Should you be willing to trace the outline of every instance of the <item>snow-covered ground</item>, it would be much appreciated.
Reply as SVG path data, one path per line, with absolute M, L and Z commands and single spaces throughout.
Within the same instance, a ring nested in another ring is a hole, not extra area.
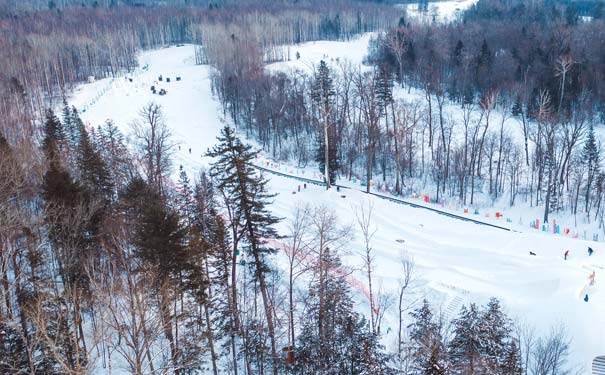
M 418 3 L 405 4 L 401 6 L 406 8 L 408 16 L 412 19 L 422 22 L 426 22 L 430 23 L 435 22 L 439 23 L 455 21 L 461 16 L 464 11 L 474 5 L 479 0 L 449 0 L 445 1 L 430 2 L 427 9 L 422 9 Z
M 313 69 L 323 58 L 338 75 L 342 66 L 346 64 L 354 69 L 369 70 L 370 67 L 361 65 L 367 52 L 369 40 L 377 34 L 368 33 L 348 41 L 323 41 L 302 43 L 298 45 L 281 47 L 289 49 L 292 60 L 268 64 L 266 68 L 270 73 L 284 72 L 290 74 L 302 73 L 313 74 Z M 541 220 L 544 212 L 543 206 L 532 207 L 526 202 L 520 202 L 522 198 L 517 198 L 518 206 L 510 207 L 510 196 L 507 192 L 495 201 L 487 194 L 477 191 L 475 195 L 475 203 L 471 206 L 465 207 L 455 198 L 447 198 L 443 204 L 446 208 L 462 210 L 465 208 L 474 213 L 476 208 L 483 218 L 488 214 L 492 220 L 497 211 L 501 213 L 503 221 L 508 220 L 523 227 L 528 227 L 532 221 Z M 551 221 L 559 225 L 560 233 L 572 237 L 576 235 L 580 238 L 591 240 L 596 234 L 601 242 L 605 237 L 597 222 L 587 219 L 585 215 L 572 216 L 567 213 L 550 214 Z M 501 124 L 509 136 L 519 145 L 523 145 L 523 136 L 521 123 L 509 113 L 504 114 L 499 110 L 494 110 L 490 117 L 490 132 L 499 132 Z M 458 104 L 446 102 L 443 109 L 445 121 L 454 121 L 456 125 L 453 129 L 453 144 L 461 143 L 464 136 L 463 117 Z M 404 100 L 409 103 L 425 103 L 425 95 L 422 90 L 396 85 L 393 92 L 396 99 Z M 410 195 L 435 197 L 435 189 L 424 188 L 424 181 L 408 180 L 406 184 Z M 447 10 L 455 1 L 431 3 L 442 6 Z M 481 116 L 478 106 L 472 116 L 473 121 L 478 121 Z M 605 133 L 597 128 L 597 136 L 605 142 Z M 539 230 L 553 231 L 539 224 Z M 468 1 L 464 1 L 468 6 L 473 5 Z M 299 53 L 300 58 L 292 57 Z M 438 206 L 443 205 L 439 201 Z
M 110 118 L 128 135 L 132 121 L 139 117 L 139 112 L 143 106 L 152 101 L 162 106 L 165 119 L 171 130 L 175 144 L 175 172 L 182 164 L 190 175 L 204 165 L 202 155 L 215 144 L 216 136 L 224 125 L 221 116 L 220 104 L 212 98 L 210 76 L 212 67 L 195 65 L 193 45 L 186 46 L 166 48 L 144 53 L 140 56 L 139 63 L 141 68 L 121 78 L 105 79 L 81 86 L 76 89 L 70 101 L 79 111 L 86 124 L 95 127 Z M 158 91 L 163 88 L 168 92 L 163 96 L 152 93 L 150 89 L 153 84 Z M 157 80 L 161 74 L 164 81 Z M 181 77 L 181 81 L 176 81 L 176 77 Z M 170 83 L 166 82 L 166 78 L 170 78 Z
M 602 335 L 605 331 L 605 294 L 601 285 L 605 283 L 605 247 L 597 243 L 547 234 L 519 227 L 517 232 L 509 232 L 457 220 L 427 211 L 386 202 L 354 190 L 339 193 L 311 185 L 296 195 L 298 183 L 293 180 L 271 175 L 270 190 L 279 194 L 271 208 L 277 216 L 289 218 L 299 201 L 313 205 L 323 204 L 334 209 L 343 223 L 352 223 L 356 209 L 370 200 L 374 206 L 374 224 L 377 229 L 373 244 L 376 254 L 375 276 L 383 291 L 395 293 L 401 276 L 400 259 L 403 252 L 414 259 L 416 266 L 416 297 L 426 297 L 451 318 L 462 305 L 471 302 L 485 303 L 491 295 L 500 298 L 510 315 L 534 325 L 544 334 L 552 324 L 564 323 L 573 337 L 573 363 L 584 366 L 587 373 L 594 356 L 605 354 Z M 169 48 L 143 53 L 140 58 L 141 66 L 148 65 L 146 70 L 140 69 L 129 78 L 108 79 L 78 87 L 70 101 L 81 110 L 84 121 L 94 126 L 110 118 L 127 133 L 129 123 L 136 118 L 140 107 L 152 100 L 163 106 L 167 122 L 180 146 L 175 155 L 176 164 L 183 164 L 191 175 L 208 161 L 200 156 L 213 144 L 224 122 L 219 104 L 212 98 L 209 79 L 210 67 L 194 65 L 194 50 L 192 46 Z M 291 47 L 300 51 L 302 61 L 278 63 L 282 66 L 314 64 L 325 55 L 361 61 L 369 35 L 347 44 L 343 42 L 318 42 Z M 361 235 L 357 231 L 355 238 L 350 244 L 350 255 L 345 256 L 344 263 L 349 266 L 360 267 Z M 169 91 L 165 96 L 153 95 L 150 89 L 160 74 L 173 82 L 155 84 Z M 396 304 L 386 313 L 383 332 L 396 327 Z M 356 293 L 360 311 L 369 312 L 368 302 L 362 293 Z M 596 286 L 587 288 L 588 275 L 596 271 Z M 386 334 L 385 342 L 388 346 L 394 340 L 395 332 Z M 353 275 L 363 284 L 364 277 L 360 270 Z M 589 245 L 597 252 L 589 258 L 586 250 Z M 569 248 L 570 260 L 563 260 L 563 254 Z M 277 255 L 276 264 L 281 264 L 285 258 Z M 582 300 L 587 292 L 590 298 L 588 304 Z M 181 81 L 175 82 L 175 76 L 181 76 Z M 305 176 L 313 177 L 308 170 Z M 529 256 L 531 250 L 537 256 Z
M 362 65 L 363 59 L 367 54 L 367 49 L 370 39 L 377 33 L 366 33 L 347 41 L 313 41 L 291 46 L 283 46 L 278 48 L 289 51 L 289 53 L 284 53 L 283 56 L 290 56 L 290 61 L 277 62 L 267 65 L 266 69 L 270 72 L 274 73 L 281 72 L 290 73 L 298 71 L 308 74 L 312 73 L 321 60 L 333 66 L 343 65 L 347 63 L 356 68 Z

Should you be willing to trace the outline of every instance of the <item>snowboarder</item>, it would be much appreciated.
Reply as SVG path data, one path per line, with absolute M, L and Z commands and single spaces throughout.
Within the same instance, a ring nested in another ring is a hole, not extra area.
M 569 250 L 566 250 L 564 254 L 564 258 L 566 261 L 569 254 Z
M 592 248 L 590 247 L 588 247 L 588 254 L 590 257 L 593 253 L 594 252 Z

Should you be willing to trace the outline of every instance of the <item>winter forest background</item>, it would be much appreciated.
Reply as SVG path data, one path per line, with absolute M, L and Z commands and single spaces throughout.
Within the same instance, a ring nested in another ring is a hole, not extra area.
M 327 205 L 299 206 L 291 217 L 277 217 L 270 209 L 275 196 L 267 187 L 268 179 L 253 166 L 259 152 L 299 168 L 312 167 L 324 175 L 327 187 L 339 181 L 362 180 L 368 193 L 372 185 L 387 186 L 397 197 L 428 191 L 435 201 L 454 200 L 463 206 L 505 204 L 511 206 L 539 208 L 544 224 L 555 214 L 603 228 L 605 183 L 600 136 L 605 115 L 605 4 L 596 0 L 480 0 L 452 22 L 420 22 L 407 14 L 403 1 L 124 0 L 48 1 L 6 1 L 0 4 L 0 281 L 0 374 L 507 374 L 555 375 L 588 372 L 569 361 L 572 334 L 558 321 L 545 333 L 508 315 L 496 297 L 481 305 L 470 302 L 451 318 L 414 292 L 416 271 L 413 257 L 402 258 L 396 294 L 386 295 L 376 286 L 372 205 L 358 211 L 352 226 Z M 211 65 L 212 94 L 217 100 L 227 124 L 207 154 L 212 163 L 191 176 L 173 160 L 177 146 L 161 105 L 148 103 L 125 132 L 111 120 L 88 127 L 68 98 L 86 79 L 125 76 L 139 68 L 137 57 L 142 51 L 185 43 L 195 45 L 195 63 Z M 325 60 L 297 71 L 266 70 L 267 63 L 301 59 L 289 45 L 318 40 L 347 40 L 373 32 L 364 65 Z M 368 288 L 370 309 L 360 311 L 347 278 L 353 272 L 344 261 L 354 233 L 362 237 L 363 282 Z M 387 310 L 397 311 L 396 344 L 385 343 L 382 320 Z M 281 251 L 286 254 L 285 267 L 274 260 Z M 428 1 L 417 5 L 428 13 Z

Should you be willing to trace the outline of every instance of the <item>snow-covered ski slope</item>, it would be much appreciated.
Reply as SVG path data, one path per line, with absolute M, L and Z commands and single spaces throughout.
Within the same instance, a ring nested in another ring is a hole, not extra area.
M 377 229 L 373 244 L 375 251 L 375 285 L 380 285 L 384 292 L 396 293 L 401 275 L 400 259 L 403 252 L 414 259 L 416 269 L 414 294 L 409 299 L 427 298 L 448 317 L 454 317 L 461 306 L 470 302 L 485 303 L 491 295 L 500 298 L 510 315 L 535 326 L 544 334 L 553 324 L 564 323 L 572 336 L 573 363 L 584 367 L 588 374 L 593 357 L 605 354 L 605 289 L 605 249 L 601 244 L 531 231 L 510 232 L 458 220 L 432 212 L 393 203 L 369 196 L 357 190 L 326 191 L 320 186 L 309 185 L 299 193 L 293 194 L 301 182 L 270 174 L 269 190 L 278 194 L 271 208 L 277 216 L 288 219 L 299 203 L 324 204 L 334 209 L 343 224 L 355 224 L 355 211 L 370 201 L 374 207 L 373 223 Z M 177 166 L 182 163 L 191 175 L 208 162 L 201 155 L 213 143 L 224 123 L 218 103 L 212 98 L 209 79 L 210 67 L 194 65 L 194 50 L 192 46 L 167 48 L 143 53 L 140 58 L 141 66 L 148 66 L 125 78 L 109 79 L 79 86 L 70 102 L 83 109 L 82 118 L 93 127 L 110 118 L 127 133 L 131 122 L 142 106 L 152 100 L 163 106 L 167 121 L 180 147 L 175 156 Z M 345 265 L 361 269 L 360 253 L 363 247 L 359 231 L 355 229 L 356 235 L 343 259 Z M 397 308 L 395 303 L 385 316 L 382 332 L 393 329 L 384 339 L 389 346 L 395 338 Z M 149 89 L 160 74 L 171 79 L 170 83 L 157 83 L 156 87 L 165 88 L 168 93 L 164 96 L 153 95 Z M 363 293 L 354 288 L 360 311 L 369 313 L 369 304 Z M 318 57 L 334 51 L 339 42 L 318 43 L 316 48 L 327 48 Z M 355 283 L 366 283 L 361 270 L 354 272 Z M 594 270 L 596 274 L 596 286 L 588 287 L 588 276 Z M 339 50 L 345 53 L 358 44 L 342 44 Z M 279 254 L 275 260 L 278 267 L 285 263 L 285 256 Z M 591 245 L 597 252 L 589 258 L 586 250 Z M 570 260 L 562 260 L 565 249 L 570 249 Z M 287 225 L 285 221 L 279 228 L 285 235 Z M 582 301 L 585 293 L 589 293 L 589 302 Z M 175 76 L 181 76 L 181 81 L 175 82 Z M 352 51 L 357 56 L 361 55 L 359 51 Z M 531 250 L 537 256 L 529 256 Z
M 143 53 L 139 59 L 139 68 L 134 72 L 119 78 L 100 80 L 91 84 L 83 85 L 76 89 L 69 103 L 76 106 L 85 122 L 93 128 L 111 118 L 127 135 L 132 121 L 138 118 L 142 107 L 152 101 L 162 106 L 165 118 L 170 127 L 175 143 L 175 166 L 183 165 L 190 174 L 199 169 L 203 162 L 201 156 L 207 149 L 215 144 L 216 136 L 223 126 L 220 105 L 212 98 L 210 78 L 212 67 L 195 65 L 193 45 L 160 49 Z M 151 93 L 150 87 L 155 85 L 157 93 L 162 87 L 168 93 L 163 96 Z M 176 81 L 176 77 L 181 77 L 181 81 Z M 162 75 L 163 81 L 157 80 Z M 170 77 L 170 82 L 165 81 Z

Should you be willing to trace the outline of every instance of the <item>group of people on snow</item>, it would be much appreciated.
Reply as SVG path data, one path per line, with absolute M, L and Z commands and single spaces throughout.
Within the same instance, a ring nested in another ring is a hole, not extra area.
M 594 252 L 594 250 L 590 247 L 588 247 L 587 253 L 588 251 L 588 256 L 592 256 Z M 568 260 L 567 259 L 570 253 L 570 250 L 566 250 L 564 253 L 564 260 Z
M 592 273 L 588 276 L 589 286 L 594 286 L 595 284 L 595 280 L 596 274 L 594 270 L 593 269 Z M 591 247 L 588 247 L 587 252 L 589 257 L 593 255 L 594 251 Z M 564 260 L 567 260 L 569 256 L 570 252 L 570 250 L 566 250 L 564 253 Z M 585 293 L 585 295 L 583 299 L 585 302 L 589 302 L 589 297 L 588 293 Z

